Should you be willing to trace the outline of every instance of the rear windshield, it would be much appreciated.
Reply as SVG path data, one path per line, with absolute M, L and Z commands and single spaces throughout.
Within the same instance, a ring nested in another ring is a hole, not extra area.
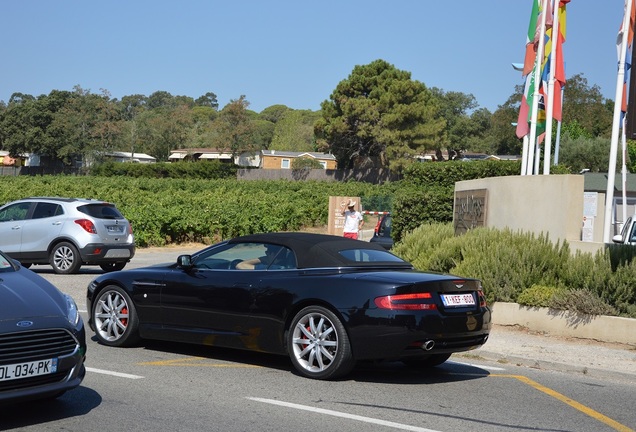
M 79 211 L 92 217 L 100 219 L 123 219 L 124 217 L 119 211 L 113 204 L 105 203 L 100 203 L 98 204 L 89 204 L 77 207 Z
M 398 257 L 386 251 L 371 249 L 352 249 L 348 250 L 343 250 L 338 253 L 347 260 L 359 263 L 364 262 L 381 262 L 406 263 Z

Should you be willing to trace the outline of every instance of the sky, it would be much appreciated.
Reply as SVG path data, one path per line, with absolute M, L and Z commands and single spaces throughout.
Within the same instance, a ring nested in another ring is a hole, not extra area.
M 216 93 L 220 108 L 243 95 L 256 113 L 278 103 L 294 109 L 320 110 L 320 103 L 329 98 L 339 82 L 348 78 L 354 67 L 381 59 L 411 74 L 411 78 L 431 87 L 474 95 L 479 106 L 494 111 L 514 93 L 515 86 L 523 83 L 521 75 L 511 64 L 523 62 L 527 30 L 532 6 L 532 0 L 322 0 L 318 1 L 196 0 L 120 0 L 98 1 L 74 0 L 6 0 L 0 2 L 0 100 L 8 102 L 12 94 L 48 95 L 52 90 L 72 90 L 76 85 L 95 94 L 106 90 L 113 99 L 135 94 L 150 95 L 158 90 L 195 99 L 209 92 Z M 604 97 L 615 100 L 617 67 L 616 40 L 623 14 L 624 0 L 572 0 L 567 7 L 567 30 L 564 54 L 567 76 L 582 74 L 589 86 L 598 85 Z

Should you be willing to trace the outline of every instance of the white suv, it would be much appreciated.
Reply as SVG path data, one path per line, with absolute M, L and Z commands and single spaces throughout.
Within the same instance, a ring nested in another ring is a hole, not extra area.
M 11 257 L 21 262 L 26 268 L 34 264 L 50 264 L 56 273 L 63 274 L 77 273 L 82 265 L 98 265 L 105 271 L 122 270 L 134 255 L 135 247 L 131 224 L 112 203 L 97 200 L 51 197 L 36 197 L 23 199 L 8 203 L 0 208 L 0 249 Z

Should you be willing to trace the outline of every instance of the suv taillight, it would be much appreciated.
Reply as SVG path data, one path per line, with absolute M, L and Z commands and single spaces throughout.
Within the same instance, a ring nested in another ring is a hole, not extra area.
M 77 224 L 80 225 L 83 229 L 89 233 L 93 234 L 97 234 L 97 232 L 95 226 L 92 222 L 92 221 L 85 219 L 80 219 L 73 221 Z

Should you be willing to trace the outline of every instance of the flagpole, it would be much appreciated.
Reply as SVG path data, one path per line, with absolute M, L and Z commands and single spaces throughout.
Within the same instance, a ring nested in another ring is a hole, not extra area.
M 622 176 L 622 215 L 622 223 L 624 224 L 627 219 L 627 209 L 626 186 L 627 177 L 626 156 L 626 122 L 627 116 L 625 115 L 623 119 L 621 130 L 622 157 L 622 166 L 621 170 Z
M 555 145 L 554 161 L 553 163 L 554 165 L 558 165 L 559 161 L 560 139 L 561 135 L 561 131 L 562 121 L 558 121 L 557 126 L 556 138 Z M 561 106 L 563 106 L 564 87 L 561 87 L 560 95 L 561 101 Z
M 544 160 L 543 175 L 550 175 L 550 164 L 552 140 L 552 123 L 553 115 L 555 74 L 556 68 L 557 41 L 559 36 L 559 9 L 559 0 L 554 0 L 553 9 L 555 15 L 551 32 L 551 42 L 550 65 L 550 70 L 548 84 L 548 88 L 546 112 L 546 134 L 544 146 Z
M 542 0 L 542 8 L 540 28 L 540 34 L 538 44 L 537 53 L 535 61 L 535 67 L 533 72 L 534 80 L 534 89 L 531 116 L 531 122 L 529 142 L 528 175 L 531 175 L 532 162 L 535 156 L 535 147 L 538 147 L 536 134 L 537 130 L 539 96 L 539 86 L 541 75 L 541 65 L 543 61 L 545 40 L 545 27 L 547 15 L 547 2 L 551 0 Z
M 529 139 L 528 135 L 524 135 L 523 137 L 522 158 L 522 162 L 521 175 L 527 175 L 528 156 L 529 148 Z
M 610 232 L 612 212 L 613 210 L 617 152 L 620 124 L 622 101 L 622 92 L 624 83 L 626 54 L 632 4 L 632 0 L 626 0 L 622 28 L 622 35 L 621 50 L 619 59 L 614 108 L 609 161 L 606 192 L 603 239 L 604 243 L 610 243 Z

